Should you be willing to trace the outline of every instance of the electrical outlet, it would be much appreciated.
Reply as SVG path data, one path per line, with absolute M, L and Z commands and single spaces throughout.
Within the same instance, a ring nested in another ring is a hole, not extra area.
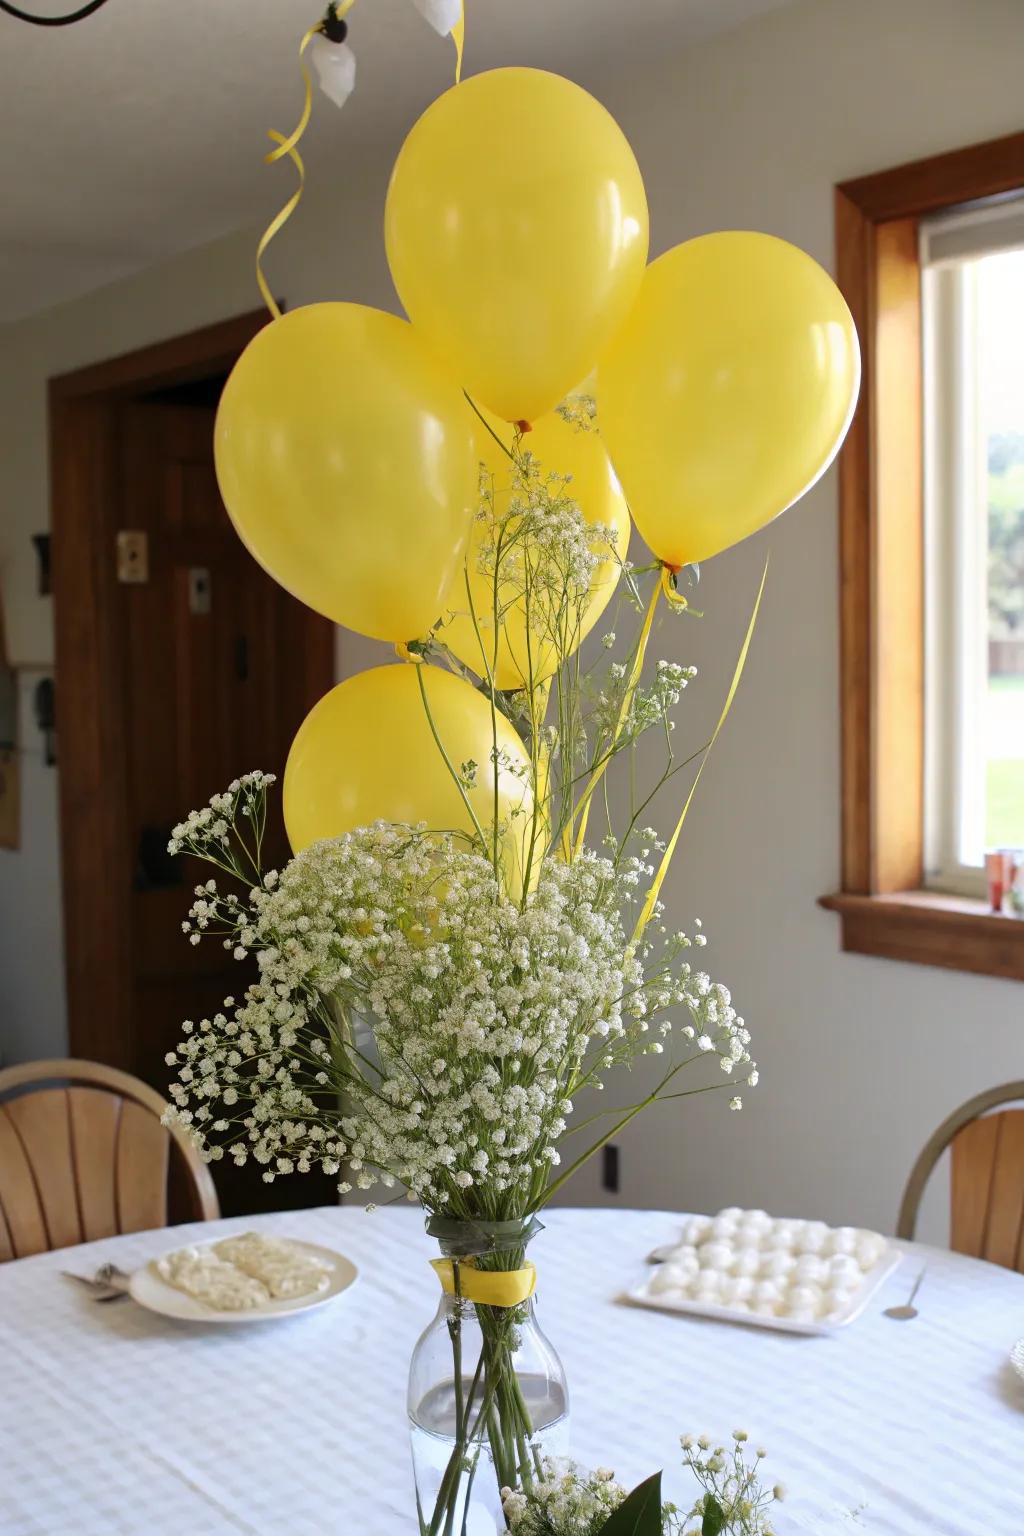
M 618 1193 L 620 1189 L 620 1155 L 618 1146 L 610 1143 L 602 1149 L 602 1186 L 605 1191 L 613 1193 Z

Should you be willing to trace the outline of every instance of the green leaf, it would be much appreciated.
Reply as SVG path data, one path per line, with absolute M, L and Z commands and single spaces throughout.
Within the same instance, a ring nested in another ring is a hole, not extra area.
M 661 1509 L 661 1471 L 637 1486 L 600 1529 L 599 1536 L 663 1536 Z
M 702 1536 L 719 1536 L 725 1527 L 726 1517 L 725 1511 L 716 1498 L 710 1493 L 705 1496 L 703 1519 L 701 1528 Z

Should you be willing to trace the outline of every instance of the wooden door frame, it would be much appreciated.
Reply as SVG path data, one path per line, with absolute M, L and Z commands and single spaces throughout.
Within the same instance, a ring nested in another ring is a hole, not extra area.
M 69 1051 L 125 1068 L 131 1067 L 132 1031 L 131 955 L 128 904 L 133 852 L 127 830 L 127 725 L 119 676 L 122 647 L 113 537 L 119 515 L 116 412 L 119 402 L 148 391 L 226 373 L 269 317 L 262 308 L 48 380 L 50 497 L 56 654 L 55 658 L 64 942 Z M 303 691 L 312 702 L 334 682 L 334 626 L 308 609 L 304 635 Z

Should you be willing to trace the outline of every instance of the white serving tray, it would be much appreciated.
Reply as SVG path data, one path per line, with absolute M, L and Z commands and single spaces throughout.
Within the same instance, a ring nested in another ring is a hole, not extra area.
M 771 1316 L 719 1304 L 692 1299 L 674 1298 L 664 1293 L 651 1293 L 650 1283 L 654 1270 L 649 1270 L 643 1283 L 628 1291 L 619 1299 L 630 1304 L 664 1311 L 792 1333 L 811 1335 L 831 1334 L 849 1325 L 861 1315 L 879 1288 L 901 1263 L 903 1256 L 902 1250 L 890 1245 L 875 1266 L 865 1273 L 861 1283 L 852 1296 L 847 1311 L 837 1318 L 806 1321 L 783 1316 Z

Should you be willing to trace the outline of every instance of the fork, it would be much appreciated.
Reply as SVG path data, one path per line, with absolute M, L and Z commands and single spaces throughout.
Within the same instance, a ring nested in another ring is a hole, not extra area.
M 128 1295 L 128 1286 L 129 1276 L 116 1265 L 108 1262 L 101 1265 L 93 1277 L 84 1276 L 68 1271 L 61 1272 L 64 1277 L 71 1279 L 93 1292 L 93 1299 L 100 1304 L 119 1300 Z

